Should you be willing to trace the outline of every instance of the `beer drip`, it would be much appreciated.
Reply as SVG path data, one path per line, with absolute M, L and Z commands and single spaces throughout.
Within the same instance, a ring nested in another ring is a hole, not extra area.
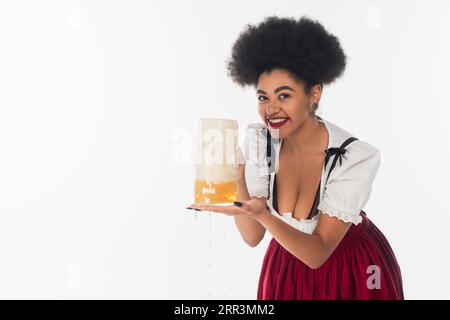
M 209 239 L 208 244 L 209 242 L 209 249 L 208 247 L 210 254 L 212 250 L 212 217 L 211 212 L 208 212 L 209 228 Z
M 208 242 L 209 247 L 208 248 L 208 267 L 210 268 L 209 273 L 210 280 L 212 277 L 213 279 L 212 261 L 212 213 L 210 212 L 208 212 L 208 223 L 209 227 Z M 212 280 L 208 281 L 209 286 L 211 286 L 214 281 L 210 281 Z M 208 289 L 210 289 L 208 292 L 208 296 L 211 296 L 211 288 Z

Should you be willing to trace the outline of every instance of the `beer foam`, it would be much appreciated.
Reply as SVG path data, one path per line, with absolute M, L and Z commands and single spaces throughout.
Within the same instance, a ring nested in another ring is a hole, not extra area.
M 238 128 L 238 124 L 236 120 L 229 119 L 213 118 L 199 118 L 198 125 L 199 127 L 207 129 L 208 128 L 221 128 L 236 129 Z
M 196 179 L 201 180 L 219 182 L 233 181 L 237 179 L 237 167 L 232 165 L 225 165 L 212 164 L 208 165 L 196 165 Z
M 237 120 L 212 118 L 200 118 L 198 123 L 197 132 L 197 139 L 196 162 L 195 166 L 196 170 L 196 179 L 200 180 L 220 182 L 233 181 L 237 179 L 237 157 L 238 125 Z

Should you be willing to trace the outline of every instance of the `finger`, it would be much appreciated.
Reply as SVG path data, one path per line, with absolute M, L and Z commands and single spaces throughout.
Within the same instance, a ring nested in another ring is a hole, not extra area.
M 202 210 L 198 208 L 199 206 L 198 204 L 194 203 L 189 206 L 185 208 L 188 209 L 197 211 L 201 211 Z
M 213 211 L 214 208 L 216 208 L 216 206 L 205 205 L 205 204 L 194 203 L 192 204 L 185 209 L 191 209 L 199 211 Z
M 249 213 L 254 213 L 259 211 L 261 209 L 258 209 L 258 204 L 254 199 L 251 200 L 234 202 L 235 206 L 239 207 L 242 211 Z M 256 201 L 260 201 L 261 200 L 256 200 Z
M 211 212 L 215 212 L 225 214 L 229 216 L 242 215 L 248 215 L 248 211 L 246 210 L 250 207 L 244 202 L 236 202 L 232 205 L 228 206 L 214 206 L 202 204 L 195 203 L 190 206 L 193 209 L 199 211 Z
M 246 213 L 242 209 L 234 205 L 226 206 L 212 206 L 204 205 L 200 205 L 196 207 L 203 211 L 216 212 L 225 214 L 230 215 L 236 215 Z
M 195 203 L 190 206 L 192 209 L 203 210 L 211 210 L 218 207 L 219 206 L 214 206 L 206 204 L 199 203 Z
M 238 201 L 234 202 L 234 205 L 242 209 L 242 210 L 246 210 L 246 212 L 249 208 L 248 207 L 248 203 L 247 205 L 246 201 Z
M 231 212 L 229 211 L 235 209 L 235 207 L 234 205 L 226 206 L 220 206 L 202 205 L 198 205 L 195 207 L 203 211 L 223 212 Z

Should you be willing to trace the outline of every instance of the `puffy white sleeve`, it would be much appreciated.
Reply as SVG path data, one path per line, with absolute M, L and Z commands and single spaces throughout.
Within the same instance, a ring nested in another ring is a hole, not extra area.
M 345 222 L 359 223 L 363 220 L 359 213 L 367 203 L 371 193 L 373 183 L 379 168 L 380 162 L 380 152 L 377 148 L 365 141 L 357 140 L 345 147 L 346 151 L 342 156 L 342 165 L 337 161 L 335 167 L 331 172 L 323 192 L 323 196 L 318 206 L 320 213 L 335 217 Z M 329 159 L 325 173 L 327 174 L 335 156 L 333 154 Z
M 260 123 L 250 123 L 245 130 L 245 136 L 243 144 L 240 147 L 244 155 L 246 164 L 245 167 L 245 178 L 250 197 L 251 196 L 262 197 L 268 198 L 269 194 L 269 169 L 266 156 L 267 148 L 267 143 L 266 128 L 264 124 Z

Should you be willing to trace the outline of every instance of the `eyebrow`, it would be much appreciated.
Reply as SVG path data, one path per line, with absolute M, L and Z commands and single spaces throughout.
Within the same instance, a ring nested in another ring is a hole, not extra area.
M 290 87 L 286 85 L 285 86 L 281 86 L 275 89 L 274 92 L 275 93 L 279 92 L 280 91 L 285 89 L 293 91 L 296 91 Z M 256 93 L 268 94 L 264 91 L 264 90 L 258 89 Z

